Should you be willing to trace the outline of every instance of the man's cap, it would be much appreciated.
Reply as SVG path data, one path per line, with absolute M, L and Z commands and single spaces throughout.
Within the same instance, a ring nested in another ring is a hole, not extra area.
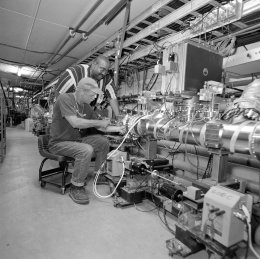
M 86 77 L 82 79 L 78 82 L 78 87 L 84 87 L 84 89 L 87 89 L 92 91 L 98 94 L 103 94 L 102 90 L 100 89 L 99 88 L 97 82 L 93 79 L 89 77 Z

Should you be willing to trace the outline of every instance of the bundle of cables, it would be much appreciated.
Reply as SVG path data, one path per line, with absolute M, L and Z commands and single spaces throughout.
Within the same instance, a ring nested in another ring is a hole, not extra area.
M 229 56 L 233 54 L 236 40 L 236 38 L 234 35 L 233 37 L 229 37 L 218 43 L 216 45 L 214 49 L 218 51 L 221 55 L 225 56 Z

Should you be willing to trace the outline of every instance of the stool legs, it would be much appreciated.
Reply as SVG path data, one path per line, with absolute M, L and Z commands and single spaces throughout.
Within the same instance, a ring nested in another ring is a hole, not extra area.
M 67 186 L 71 184 L 70 183 L 66 183 L 66 179 L 69 173 L 68 172 L 68 166 L 69 162 L 65 161 L 61 162 L 59 162 L 59 167 L 53 169 L 45 170 L 43 172 L 43 168 L 44 164 L 48 159 L 49 158 L 44 158 L 41 163 L 39 170 L 39 181 L 42 188 L 45 187 L 46 183 L 48 183 L 56 186 L 61 188 L 61 193 L 64 194 Z M 50 177 L 58 174 L 61 174 L 61 183 L 54 182 Z
M 68 168 L 68 163 L 66 162 L 60 162 L 60 167 L 62 171 L 62 183 L 61 190 L 62 194 L 65 194 L 66 184 L 66 178 L 68 174 L 67 170 Z

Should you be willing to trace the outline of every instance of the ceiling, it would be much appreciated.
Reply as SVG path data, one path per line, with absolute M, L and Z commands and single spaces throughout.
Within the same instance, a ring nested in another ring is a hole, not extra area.
M 55 62 L 59 56 L 54 59 L 51 65 L 48 62 L 59 46 L 69 35 L 70 27 L 74 28 L 82 18 L 91 11 L 88 18 L 79 29 L 83 31 L 89 31 L 96 24 L 111 10 L 121 1 L 119 0 L 101 0 L 97 1 L 75 0 L 21 0 L 0 0 L 0 63 L 14 64 L 20 66 L 27 66 L 40 69 L 45 72 L 39 78 L 35 73 L 34 78 L 18 77 L 15 69 L 11 73 L 7 73 L 4 69 L 0 71 L 0 77 L 3 85 L 16 86 L 23 87 L 27 89 L 38 90 L 43 83 L 45 85 L 58 75 L 66 68 L 84 56 L 98 44 L 106 39 L 121 28 L 124 22 L 125 8 L 108 25 L 102 24 L 91 33 L 86 41 L 83 41 L 79 44 L 63 58 L 59 61 Z M 138 15 L 157 0 L 131 0 L 130 20 L 134 19 Z M 76 33 L 75 37 L 70 39 L 59 52 L 61 55 L 81 38 L 81 33 Z M 93 10 L 97 3 L 101 3 Z
M 104 54 L 110 57 L 111 62 L 115 61 L 115 44 L 117 36 L 124 24 L 125 10 L 124 6 L 127 0 L 98 0 L 94 1 L 78 0 L 0 0 L 0 77 L 3 87 L 20 87 L 36 93 L 55 79 L 63 71 L 69 66 L 76 63 L 90 63 L 98 54 Z M 153 66 L 158 60 L 158 54 L 169 38 L 182 38 L 189 33 L 185 39 L 191 38 L 201 42 L 211 42 L 234 35 L 236 36 L 236 47 L 243 46 L 260 40 L 260 5 L 259 0 L 235 0 L 244 4 L 244 8 L 241 19 L 233 22 L 229 21 L 229 25 L 219 25 L 214 30 L 192 35 L 191 21 L 200 16 L 206 16 L 230 1 L 222 0 L 131 0 L 129 23 L 126 27 L 126 32 L 120 64 L 120 71 L 131 69 L 138 69 Z M 68 35 L 76 28 L 81 32 L 85 32 L 89 35 L 86 40 L 82 40 L 82 33 L 77 33 L 73 38 Z M 115 18 L 106 25 L 107 14 L 116 9 L 120 10 L 119 14 L 114 13 Z M 11 73 L 2 68 L 1 64 L 17 65 Z M 24 77 L 28 69 L 37 69 L 39 74 L 32 72 L 30 76 Z M 18 67 L 23 69 L 22 76 L 18 76 Z M 80 23 L 83 17 L 88 17 L 85 21 Z

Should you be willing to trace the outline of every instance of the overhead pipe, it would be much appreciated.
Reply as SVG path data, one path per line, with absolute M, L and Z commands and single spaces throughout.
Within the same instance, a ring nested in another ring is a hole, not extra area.
M 74 31 L 78 30 L 86 21 L 92 14 L 97 8 L 104 0 L 98 0 L 82 19 L 78 22 L 74 29 Z M 58 47 L 55 52 L 52 56 L 47 62 L 47 65 L 49 65 L 56 56 L 67 43 L 71 38 L 72 37 L 70 33 L 69 35 L 66 36 L 66 37 L 61 43 Z
M 123 8 L 126 4 L 127 0 L 122 0 L 117 4 L 116 4 L 114 8 L 110 11 L 96 24 L 87 32 L 87 36 L 91 34 L 94 31 L 101 25 L 105 22 L 108 23 L 109 23 L 111 19 L 115 17 L 115 15 L 117 15 Z
M 82 34 L 82 38 L 78 40 L 64 53 L 53 63 L 55 63 L 59 62 L 62 59 L 75 48 L 84 40 L 86 40 L 89 35 L 93 32 L 100 26 L 105 22 L 110 22 L 112 18 L 114 18 L 119 12 L 119 11 L 123 9 L 123 8 L 126 4 L 127 0 L 122 0 L 110 11 L 97 23 L 88 31 L 84 33 L 84 37 Z
M 253 30 L 256 30 L 260 28 L 260 24 L 256 24 L 256 25 L 249 26 L 236 32 L 231 33 L 227 35 L 219 37 L 217 37 L 211 41 L 215 42 L 213 43 L 216 43 L 220 41 L 225 40 L 227 38 L 231 38 L 231 37 L 240 35 L 240 37 L 243 33 L 247 33 Z M 260 8 L 260 5 L 257 10 L 258 12 Z M 244 18 L 244 13 L 243 16 Z
M 254 80 L 252 79 L 245 79 L 247 80 L 242 80 L 229 82 L 225 83 L 225 86 L 232 88 L 232 87 L 245 86 L 252 82 Z
M 43 86 L 42 85 L 42 83 L 33 82 L 29 82 L 21 81 L 20 84 L 31 85 Z
M 127 1 L 122 0 L 124 1 L 118 3 L 118 7 L 117 5 L 114 9 L 113 7 L 113 13 L 109 15 L 109 17 L 105 23 L 105 25 L 107 25 L 113 21 L 113 20 L 122 10 L 131 0 L 125 0 Z
M 68 49 L 55 61 L 51 64 L 54 64 L 58 62 L 62 59 L 75 48 L 84 40 L 82 38 L 78 40 Z

